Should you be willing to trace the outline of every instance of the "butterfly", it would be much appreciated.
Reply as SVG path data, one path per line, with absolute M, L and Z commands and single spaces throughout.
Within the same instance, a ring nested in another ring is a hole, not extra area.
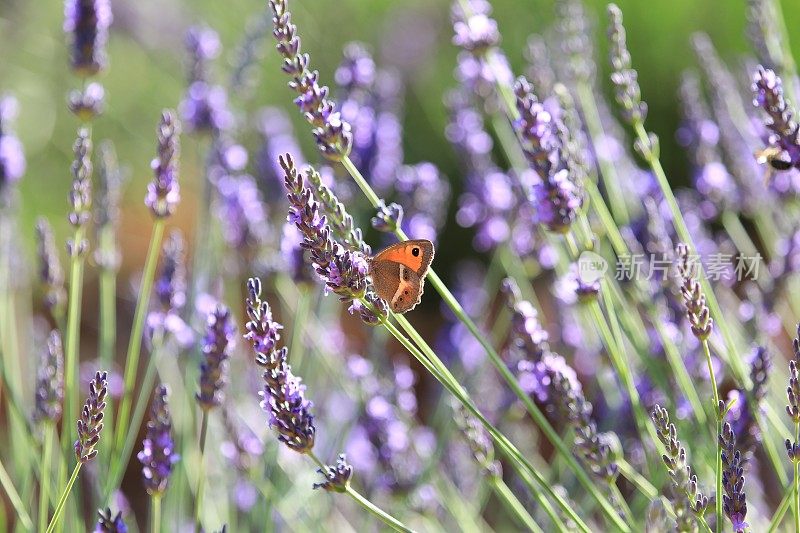
M 408 240 L 391 245 L 368 260 L 370 274 L 377 294 L 388 303 L 391 310 L 396 313 L 405 313 L 411 310 L 420 302 L 423 291 L 425 276 L 433 259 L 434 253 L 434 247 L 432 242 L 427 240 Z

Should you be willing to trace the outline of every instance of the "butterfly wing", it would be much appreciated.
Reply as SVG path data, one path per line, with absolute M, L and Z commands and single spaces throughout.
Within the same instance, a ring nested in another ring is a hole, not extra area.
M 377 294 L 388 303 L 390 308 L 397 313 L 404 313 L 411 310 L 420 302 L 424 287 L 424 278 L 432 261 L 434 253 L 433 243 L 426 240 L 412 240 L 395 244 L 377 254 L 370 262 L 370 271 Z

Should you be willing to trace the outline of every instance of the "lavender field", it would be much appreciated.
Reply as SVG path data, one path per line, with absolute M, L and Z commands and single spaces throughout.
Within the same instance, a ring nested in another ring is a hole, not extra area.
M 791 45 L 800 45 L 800 7 L 781 0 L 640 2 L 479 0 L 389 2 L 274 0 L 127 2 L 119 0 L 0 1 L 0 532 L 462 531 L 467 532 L 800 532 L 800 122 L 800 81 Z

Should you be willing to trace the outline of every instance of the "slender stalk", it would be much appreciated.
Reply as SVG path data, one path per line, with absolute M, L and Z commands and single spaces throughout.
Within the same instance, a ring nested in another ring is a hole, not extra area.
M 490 476 L 489 483 L 495 494 L 504 506 L 512 515 L 516 517 L 521 524 L 529 530 L 535 533 L 544 533 L 543 529 L 537 524 L 532 516 L 527 511 L 511 490 L 505 483 L 500 476 Z
M 78 358 L 83 280 L 84 260 L 82 254 L 75 254 L 71 260 L 69 290 L 65 355 L 65 411 L 64 416 L 65 420 L 73 420 L 77 419 L 79 400 L 78 367 Z M 70 424 L 63 424 L 62 431 L 62 445 L 65 456 L 70 453 L 71 444 L 69 437 Z M 73 242 L 78 243 L 82 242 L 85 233 L 80 228 L 75 231 Z
M 152 343 L 152 348 L 143 380 L 130 422 L 125 432 L 124 445 L 112 460 L 110 470 L 103 493 L 105 502 L 110 496 L 112 491 L 119 486 L 131 455 L 148 405 L 150 400 L 157 373 L 157 359 L 160 355 L 163 342 L 163 331 L 159 331 L 154 336 Z
M 83 463 L 78 462 L 75 467 L 63 491 L 55 509 L 53 516 L 47 528 L 46 533 L 52 533 L 58 524 L 65 505 L 72 488 L 77 478 Z
M 629 527 L 624 523 L 606 497 L 600 492 L 584 469 L 573 456 L 568 446 L 563 442 L 539 409 L 532 401 L 484 335 L 432 268 L 427 275 L 428 280 L 457 318 L 462 322 L 481 345 L 488 355 L 491 362 L 526 408 L 537 425 L 562 456 L 575 474 L 579 481 L 598 503 L 604 515 L 620 530 L 629 531 Z M 380 200 L 350 159 L 346 157 L 341 161 L 363 193 L 375 208 L 379 205 Z M 409 239 L 399 227 L 394 233 L 401 240 Z M 398 321 L 403 325 L 402 319 L 410 327 L 402 316 L 397 316 Z
M 136 383 L 144 323 L 149 304 L 150 297 L 154 280 L 156 267 L 164 231 L 165 223 L 163 219 L 156 219 L 154 223 L 137 303 L 135 310 L 134 319 L 126 357 L 126 362 L 124 374 L 124 388 L 115 428 L 115 450 L 118 454 L 124 446 L 125 432 L 128 428 L 133 393 Z
M 115 269 L 111 268 L 103 268 L 99 275 L 99 294 L 100 304 L 99 327 L 100 331 L 99 338 L 99 354 L 102 368 L 109 368 L 114 358 L 114 349 L 116 341 L 116 286 L 117 282 Z M 101 229 L 100 236 L 100 247 L 105 249 L 114 248 L 114 227 L 109 224 Z
M 561 521 L 538 492 L 541 490 L 555 501 L 577 526 L 581 530 L 586 532 L 591 531 L 588 527 L 567 502 L 559 495 L 553 491 L 552 487 L 538 471 L 500 431 L 490 423 L 474 404 L 464 389 L 427 344 L 401 314 L 396 319 L 417 344 L 419 348 L 413 344 L 387 319 L 382 322 L 390 332 L 411 354 L 415 356 L 438 381 L 474 416 L 478 419 L 496 443 L 498 448 L 515 463 L 516 468 L 534 495 L 557 526 Z M 621 530 L 628 531 L 627 526 L 617 517 Z M 592 489 L 596 491 L 596 487 L 589 482 Z
M 800 532 L 800 464 L 797 460 L 793 460 L 794 486 L 793 506 L 794 508 L 794 524 L 796 533 Z M 800 423 L 795 423 L 795 442 L 800 442 Z
M 15 510 L 22 526 L 27 530 L 33 530 L 33 523 L 11 479 L 2 462 L 0 462 L 0 482 Z
M 46 529 L 49 511 L 49 498 L 50 484 L 52 447 L 55 431 L 55 427 L 52 422 L 47 422 L 45 426 L 43 439 L 44 439 L 41 462 L 39 503 L 38 510 L 38 531 L 43 531 Z
M 196 533 L 200 533 L 202 530 L 200 518 L 203 501 L 204 482 L 205 474 L 205 460 L 204 456 L 208 427 L 208 410 L 203 408 L 199 442 L 200 457 L 199 462 L 199 468 L 197 482 L 197 488 L 195 494 L 195 529 Z
M 707 340 L 703 340 L 702 345 L 708 368 L 713 391 L 714 408 L 713 412 L 716 412 L 716 464 L 715 468 L 716 480 L 716 529 L 717 533 L 722 532 L 722 516 L 723 512 L 722 499 L 722 460 L 721 456 L 722 452 L 719 436 L 722 429 L 722 420 L 723 414 L 720 410 L 720 405 L 716 379 L 713 367 L 710 351 Z
M 797 498 L 798 493 L 793 483 L 787 487 L 784 492 L 784 496 L 774 514 L 769 524 L 767 531 L 769 533 L 773 533 L 780 525 L 785 515 L 789 508 Z
M 153 495 L 151 499 L 152 506 L 151 509 L 151 533 L 160 533 L 161 523 L 161 505 L 162 495 Z
M 384 511 L 354 489 L 348 483 L 345 487 L 345 492 L 364 509 L 372 514 L 395 531 L 404 532 L 413 532 L 414 530 L 405 525 L 400 521 Z M 308 451 L 308 456 L 323 470 L 327 467 L 312 451 Z

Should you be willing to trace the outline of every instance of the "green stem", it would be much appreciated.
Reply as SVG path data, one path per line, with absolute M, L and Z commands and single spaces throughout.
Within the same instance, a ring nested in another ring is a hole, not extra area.
M 797 498 L 798 492 L 793 481 L 791 485 L 787 486 L 784 492 L 784 496 L 774 514 L 770 522 L 767 532 L 772 533 L 779 527 L 785 515 L 789 508 L 794 506 L 793 503 Z
M 405 525 L 400 521 L 384 511 L 354 489 L 353 489 L 348 482 L 345 486 L 345 492 L 364 509 L 372 514 L 395 531 L 404 532 L 412 532 L 415 531 Z M 324 471 L 327 466 L 310 450 L 307 455 Z
M 100 331 L 99 344 L 99 354 L 102 367 L 109 368 L 114 358 L 114 349 L 116 341 L 116 330 L 117 326 L 116 313 L 116 272 L 112 266 L 101 269 L 99 277 L 99 292 L 100 306 L 99 327 Z M 112 254 L 114 250 L 114 226 L 110 224 L 101 229 L 100 236 L 100 246 L 104 253 Z
M 516 517 L 521 524 L 529 530 L 535 533 L 544 533 L 543 529 L 539 526 L 511 490 L 505 483 L 500 476 L 490 476 L 489 483 L 495 494 L 504 506 L 512 515 Z
M 794 485 L 794 495 L 793 500 L 795 533 L 800 533 L 800 463 L 796 458 L 793 461 Z M 795 443 L 800 442 L 800 423 L 796 422 L 795 425 Z
M 103 494 L 106 501 L 110 496 L 112 491 L 119 486 L 136 442 L 140 427 L 150 400 L 157 373 L 157 362 L 163 342 L 163 331 L 159 331 L 154 334 L 152 342 L 152 347 L 145 374 L 130 422 L 125 432 L 125 437 L 123 447 L 115 456 L 112 461 L 110 471 Z
M 717 533 L 722 531 L 723 500 L 722 495 L 722 460 L 721 456 L 722 452 L 720 438 L 723 412 L 722 414 L 719 398 L 716 379 L 713 367 L 708 341 L 704 338 L 702 345 L 710 376 L 713 391 L 714 407 L 712 412 L 716 413 L 716 432 L 715 436 L 716 444 L 716 464 L 715 468 L 716 480 L 716 529 Z
M 613 164 L 604 157 L 596 157 L 599 173 L 606 190 L 614 220 L 621 226 L 627 223 L 629 219 L 629 215 L 616 170 Z M 581 81 L 577 86 L 577 95 L 580 107 L 582 111 L 590 141 L 595 146 L 599 145 L 605 134 L 599 112 L 589 84 Z
M 152 504 L 151 511 L 151 533 L 160 533 L 161 523 L 161 503 L 162 497 L 159 493 L 159 495 L 153 495 L 151 499 Z
M 541 497 L 540 490 L 554 500 L 582 531 L 589 532 L 589 528 L 564 499 L 556 493 L 542 475 L 498 429 L 491 424 L 477 408 L 462 387 L 427 344 L 402 315 L 395 315 L 396 319 L 419 347 L 411 343 L 392 323 L 385 319 L 382 322 L 396 339 L 425 366 L 428 371 L 474 416 L 478 419 L 496 443 L 498 448 L 515 463 L 515 468 L 529 487 L 534 496 L 560 530 L 564 527 L 547 500 Z
M 203 501 L 204 482 L 205 474 L 205 460 L 204 456 L 208 427 L 208 410 L 204 408 L 202 411 L 202 417 L 199 444 L 200 455 L 198 476 L 197 481 L 197 488 L 195 494 L 195 529 L 196 533 L 200 533 L 202 530 L 200 518 Z
M 33 523 L 11 479 L 2 462 L 0 462 L 0 482 L 10 501 L 16 512 L 22 526 L 27 530 L 33 530 Z
M 83 463 L 78 462 L 75 467 L 69 480 L 63 491 L 55 509 L 53 516 L 47 528 L 46 533 L 52 533 L 59 521 L 65 505 L 72 488 L 77 478 Z
M 145 319 L 147 313 L 165 226 L 164 220 L 160 218 L 155 220 L 152 230 L 151 238 L 136 306 L 131 334 L 128 346 L 124 376 L 124 387 L 115 429 L 115 449 L 118 453 L 123 449 L 125 433 L 128 429 L 130 412 L 133 392 L 135 388 Z
M 605 516 L 621 531 L 631 530 L 618 515 L 606 497 L 600 492 L 584 469 L 573 456 L 568 446 L 563 442 L 542 413 L 525 392 L 499 355 L 442 281 L 432 268 L 428 273 L 428 280 L 457 318 L 462 322 L 481 345 L 488 355 L 491 362 L 526 408 L 538 426 L 563 457 L 580 482 L 598 503 Z M 341 161 L 363 193 L 374 207 L 378 207 L 380 200 L 350 159 L 346 157 Z M 401 240 L 409 239 L 399 227 L 394 234 Z
M 78 357 L 81 315 L 81 308 L 84 262 L 83 255 L 75 255 L 71 260 L 65 355 L 65 407 L 64 419 L 69 420 L 77 420 L 80 388 L 78 382 Z M 62 431 L 62 445 L 64 449 L 64 455 L 69 455 L 72 444 L 69 437 L 70 424 L 63 424 Z M 83 231 L 80 227 L 75 233 L 73 241 L 77 247 L 83 239 Z
M 53 423 L 47 422 L 44 429 L 42 458 L 40 478 L 40 488 L 38 512 L 38 531 L 43 531 L 46 529 L 49 511 L 49 499 L 51 467 L 52 445 L 55 431 L 55 427 Z

